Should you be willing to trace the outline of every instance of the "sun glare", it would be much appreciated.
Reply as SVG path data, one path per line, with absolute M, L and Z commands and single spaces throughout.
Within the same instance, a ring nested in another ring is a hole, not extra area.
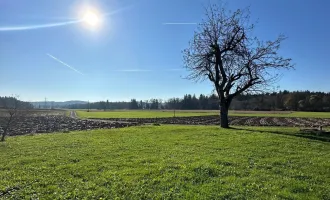
M 98 5 L 92 5 L 84 4 L 86 5 L 81 5 L 76 9 L 77 17 L 81 23 L 82 26 L 90 31 L 95 32 L 100 32 L 104 25 L 107 25 L 103 22 L 105 22 L 106 14 L 104 14 Z
M 98 26 L 100 22 L 100 18 L 99 17 L 96 13 L 91 11 L 87 11 L 84 16 L 83 19 L 88 25 L 94 27 Z

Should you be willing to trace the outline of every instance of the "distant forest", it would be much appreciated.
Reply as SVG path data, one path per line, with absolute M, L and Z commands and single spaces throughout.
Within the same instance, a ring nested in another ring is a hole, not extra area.
M 296 91 L 290 92 L 285 90 L 283 91 L 269 93 L 237 96 L 233 101 L 230 107 L 231 110 L 253 110 L 260 111 L 281 110 L 304 111 L 330 111 L 330 93 L 303 91 Z M 75 104 L 67 106 L 65 108 L 76 109 L 98 109 L 102 110 L 123 109 L 161 109 L 200 110 L 219 110 L 218 98 L 215 94 L 209 95 L 199 95 L 199 96 L 187 94 L 182 98 L 171 98 L 165 101 L 161 99 L 139 100 L 133 99 L 129 102 L 114 102 L 104 101 L 82 104 Z
M 0 95 L 0 109 L 3 108 L 16 108 L 14 107 L 18 108 L 29 109 L 33 108 L 33 105 L 28 102 L 21 101 L 14 97 L 6 97 L 8 96 L 1 97 Z

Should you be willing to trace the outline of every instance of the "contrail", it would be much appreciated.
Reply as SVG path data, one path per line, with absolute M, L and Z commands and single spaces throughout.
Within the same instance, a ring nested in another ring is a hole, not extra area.
M 158 70 L 142 69 L 128 69 L 114 70 L 112 71 L 119 72 L 152 72 L 157 71 L 161 72 L 176 71 L 180 71 L 184 69 L 176 68 L 174 69 L 170 69 Z
M 71 66 L 62 61 L 48 53 L 45 55 L 47 55 L 55 60 L 60 63 L 68 67 L 74 71 L 82 75 L 85 75 L 79 71 Z
M 44 28 L 48 28 L 52 27 L 63 26 L 78 23 L 82 22 L 84 20 L 71 20 L 73 21 L 69 21 L 57 23 L 43 24 L 39 25 L 21 26 L 2 27 L 0 27 L 0 31 L 13 31 L 30 30 Z
M 172 69 L 168 69 L 164 71 L 182 71 L 184 69 L 180 68 L 174 68 Z
M 63 22 L 53 23 L 44 24 L 32 25 L 18 26 L 14 26 L 0 27 L 0 32 L 3 31 L 18 31 L 29 30 L 45 28 L 56 27 L 60 26 L 64 26 L 72 24 L 80 23 L 84 21 L 84 19 L 75 19 L 77 20 L 72 20 Z M 105 17 L 110 16 L 116 14 L 125 10 L 132 7 L 134 5 L 130 5 L 113 11 L 111 12 L 105 13 L 100 16 L 103 16 Z
M 163 25 L 197 25 L 197 23 L 191 22 L 170 22 L 166 23 L 163 23 Z
M 124 69 L 122 70 L 114 70 L 112 71 L 121 72 L 150 72 L 153 70 L 139 69 Z
M 132 8 L 134 5 L 135 4 L 131 4 L 131 5 L 123 7 L 124 8 L 120 8 L 111 12 L 106 13 L 101 16 L 110 16 L 121 12 L 128 9 Z

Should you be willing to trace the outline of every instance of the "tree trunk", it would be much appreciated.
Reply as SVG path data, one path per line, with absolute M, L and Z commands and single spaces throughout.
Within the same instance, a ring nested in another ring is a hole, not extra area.
M 2 134 L 1 141 L 2 142 L 6 141 L 5 140 L 5 137 L 7 133 L 7 130 L 4 130 Z
M 228 112 L 228 105 L 227 107 L 226 103 L 221 103 L 220 106 L 220 127 L 223 128 L 229 128 Z
M 6 138 L 7 133 L 12 121 L 13 115 L 11 115 L 8 121 L 7 125 L 3 131 L 2 136 L 0 142 L 4 142 L 5 140 L 5 136 Z

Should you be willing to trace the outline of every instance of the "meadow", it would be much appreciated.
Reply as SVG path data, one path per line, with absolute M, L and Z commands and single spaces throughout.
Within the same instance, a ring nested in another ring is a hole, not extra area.
M 103 111 L 92 110 L 88 113 L 87 110 L 76 110 L 77 113 L 80 118 L 141 118 L 172 117 L 174 116 L 174 110 L 125 110 Z M 229 116 L 257 117 L 290 117 L 311 118 L 330 118 L 330 112 L 305 112 L 283 111 L 229 111 Z M 177 117 L 200 116 L 219 115 L 219 111 L 213 110 L 176 110 L 175 115 Z
M 330 147 L 329 143 L 297 136 L 298 128 L 265 128 L 237 127 L 227 130 L 212 126 L 202 126 L 162 125 L 160 126 L 146 126 L 117 129 L 110 129 L 65 133 L 32 135 L 9 137 L 5 143 L 0 143 L 0 199 L 141 199 L 330 199 Z

